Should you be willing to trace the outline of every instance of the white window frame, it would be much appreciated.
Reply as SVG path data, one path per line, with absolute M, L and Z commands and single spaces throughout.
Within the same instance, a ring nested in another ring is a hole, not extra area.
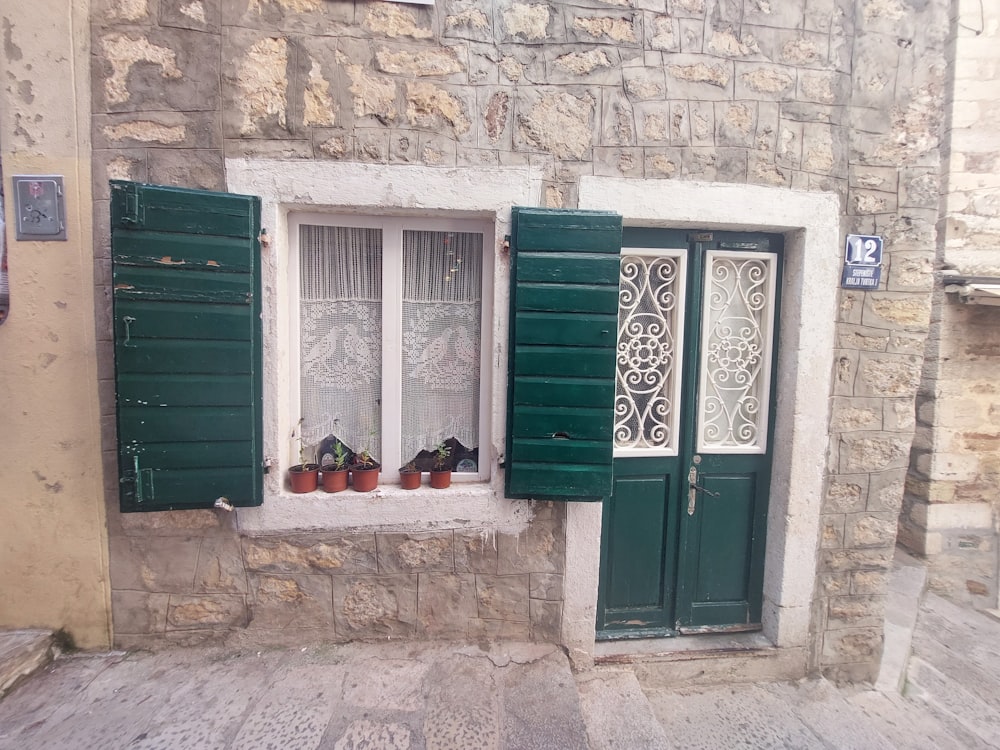
M 490 480 L 489 446 L 491 402 L 490 363 L 493 323 L 493 279 L 495 236 L 492 222 L 445 217 L 425 218 L 384 215 L 366 216 L 347 214 L 294 211 L 288 215 L 288 310 L 291 336 L 289 342 L 289 409 L 295 424 L 301 416 L 300 371 L 299 239 L 301 225 L 379 229 L 382 234 L 382 313 L 381 444 L 374 453 L 382 465 L 380 482 L 392 484 L 399 481 L 398 467 L 411 457 L 401 457 L 400 417 L 402 408 L 402 275 L 399 271 L 402 266 L 403 231 L 408 230 L 418 231 L 479 233 L 483 235 L 482 248 L 480 375 L 479 394 L 479 451 L 478 472 L 454 472 L 451 480 L 456 483 L 483 482 Z

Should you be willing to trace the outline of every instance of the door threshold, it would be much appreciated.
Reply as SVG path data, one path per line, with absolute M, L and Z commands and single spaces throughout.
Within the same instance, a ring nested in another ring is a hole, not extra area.
M 595 643 L 594 654 L 595 663 L 602 664 L 627 663 L 654 657 L 660 659 L 691 659 L 717 657 L 728 654 L 748 654 L 752 652 L 769 652 L 775 650 L 773 643 L 759 631 L 752 632 L 720 633 L 653 638 L 599 641 Z

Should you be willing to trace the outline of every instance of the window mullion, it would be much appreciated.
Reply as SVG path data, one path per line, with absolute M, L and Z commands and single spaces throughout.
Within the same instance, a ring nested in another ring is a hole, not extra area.
M 383 476 L 386 481 L 396 481 L 398 477 L 397 469 L 403 461 L 400 457 L 401 445 L 400 417 L 402 406 L 402 263 L 403 259 L 402 240 L 402 223 L 390 222 L 385 227 L 383 237 L 383 276 L 382 280 L 383 330 L 382 350 L 383 354 L 382 378 L 381 427 L 381 461 L 383 465 Z

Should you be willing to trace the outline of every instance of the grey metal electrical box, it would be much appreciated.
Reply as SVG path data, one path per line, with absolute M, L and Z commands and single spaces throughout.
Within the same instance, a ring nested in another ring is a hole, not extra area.
M 39 241 L 66 240 L 65 211 L 63 184 L 63 177 L 54 175 L 16 175 L 12 177 L 13 183 L 16 239 Z

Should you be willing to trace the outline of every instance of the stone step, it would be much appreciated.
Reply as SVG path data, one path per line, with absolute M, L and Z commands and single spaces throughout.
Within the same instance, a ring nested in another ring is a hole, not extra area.
M 967 748 L 1000 748 L 1000 713 L 996 710 L 992 696 L 985 692 L 986 686 L 977 684 L 968 677 L 960 680 L 948 675 L 918 656 L 912 654 L 904 694 L 911 702 L 921 705 L 956 737 L 961 738 L 963 746 Z
M 664 750 L 671 747 L 664 730 L 655 717 L 653 710 L 634 673 L 627 669 L 598 668 L 577 676 L 580 703 L 589 742 L 590 750 L 619 750 L 623 748 L 641 748 L 645 750 Z
M 19 682 L 45 667 L 54 658 L 54 642 L 53 635 L 49 630 L 28 630 L 0 631 L 0 697 L 4 696 Z

